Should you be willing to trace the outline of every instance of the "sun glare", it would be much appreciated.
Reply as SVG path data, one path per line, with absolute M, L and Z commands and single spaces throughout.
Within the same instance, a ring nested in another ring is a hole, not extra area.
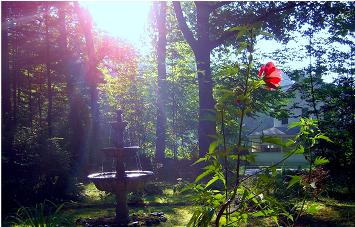
M 141 42 L 141 39 L 144 38 L 145 28 L 148 23 L 149 18 L 148 18 L 151 5 L 151 1 L 80 1 L 80 5 L 85 8 L 88 9 L 93 18 L 94 23 L 96 24 L 98 28 L 106 32 L 112 36 L 121 38 L 126 40 L 131 43 L 135 46 L 138 47 Z

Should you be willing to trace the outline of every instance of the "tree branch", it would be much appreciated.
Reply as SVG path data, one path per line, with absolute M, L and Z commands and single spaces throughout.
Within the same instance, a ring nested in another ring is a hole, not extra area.
M 217 9 L 225 5 L 227 5 L 235 1 L 220 1 L 216 2 L 212 7 L 211 5 L 211 9 L 212 11 Z
M 221 45 L 222 44 L 228 39 L 232 37 L 238 33 L 240 31 L 236 30 L 233 30 L 235 31 L 227 31 L 223 33 L 220 37 L 220 38 L 217 39 L 213 41 L 211 41 L 212 49 L 213 49 Z
M 197 41 L 194 37 L 192 32 L 188 27 L 185 19 L 183 15 L 180 2 L 176 1 L 173 1 L 173 5 L 176 17 L 180 28 L 186 41 L 190 44 L 191 48 L 194 50 L 196 49 Z
M 301 3 L 292 2 L 288 2 L 284 7 L 278 8 L 274 8 L 261 15 L 260 15 L 255 18 L 247 18 L 247 20 L 239 22 L 239 25 L 247 24 L 251 24 L 261 22 L 271 15 L 273 15 L 286 11 L 290 10 L 296 7 L 307 3 L 299 2 Z M 222 34 L 219 38 L 213 41 L 212 42 L 212 49 L 217 47 L 222 44 L 228 39 L 232 37 L 238 33 L 240 31 L 236 30 L 234 31 L 227 31 Z

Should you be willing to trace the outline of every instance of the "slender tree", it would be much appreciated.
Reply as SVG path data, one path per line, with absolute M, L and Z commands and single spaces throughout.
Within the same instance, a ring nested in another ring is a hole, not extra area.
M 163 162 L 165 156 L 166 138 L 166 123 L 167 119 L 166 112 L 166 100 L 167 96 L 166 87 L 166 34 L 166 2 L 161 1 L 155 3 L 157 14 L 157 25 L 158 33 L 157 52 L 158 74 L 157 102 L 157 106 L 158 108 L 157 112 L 156 125 L 156 160 L 159 162 Z
M 94 165 L 95 157 L 96 152 L 98 148 L 98 143 L 99 119 L 98 91 L 97 87 L 98 85 L 98 77 L 99 73 L 96 67 L 97 67 L 98 61 L 95 52 L 94 41 L 92 31 L 92 21 L 89 14 L 82 9 L 80 7 L 78 2 L 74 2 L 76 11 L 79 17 L 80 23 L 83 29 L 84 34 L 86 43 L 86 48 L 88 60 L 87 65 L 87 72 L 86 80 L 90 90 L 91 115 L 91 134 L 89 139 L 90 143 L 89 148 L 89 165 Z
M 4 152 L 10 152 L 13 139 L 13 132 L 10 132 L 11 128 L 11 104 L 12 106 L 11 99 L 11 91 L 10 86 L 11 82 L 10 78 L 9 59 L 9 40 L 8 35 L 9 27 L 8 14 L 9 8 L 7 2 L 2 2 L 2 16 L 1 20 L 2 24 L 1 35 L 2 39 L 1 46 L 1 75 L 2 73 L 1 80 L 2 88 L 1 92 L 2 118 L 2 148 Z
M 52 116 L 53 102 L 52 81 L 51 69 L 50 52 L 50 47 L 49 26 L 49 17 L 50 11 L 48 2 L 46 2 L 45 5 L 45 16 L 44 14 L 45 22 L 45 39 L 46 44 L 45 48 L 46 66 L 47 86 L 47 97 L 48 101 L 47 116 L 48 138 L 52 137 Z

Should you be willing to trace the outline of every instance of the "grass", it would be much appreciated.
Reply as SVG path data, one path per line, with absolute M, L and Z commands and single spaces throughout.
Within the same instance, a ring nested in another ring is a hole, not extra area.
M 143 200 L 145 204 L 152 204 L 144 207 L 130 207 L 130 213 L 138 213 L 163 212 L 168 219 L 168 222 L 162 224 L 161 226 L 185 226 L 191 217 L 195 207 L 189 203 L 191 194 L 184 194 L 174 193 L 173 186 L 166 183 L 163 187 L 163 193 L 159 195 L 144 195 Z M 306 208 L 316 207 L 316 210 L 306 209 L 298 223 L 302 226 L 317 226 L 317 224 L 324 226 L 355 226 L 355 202 L 344 202 L 329 198 L 324 197 L 319 201 L 310 201 L 306 203 Z M 112 195 L 100 192 L 92 183 L 85 186 L 84 194 L 88 197 L 84 200 L 89 203 L 96 204 L 111 203 L 113 208 L 101 209 L 95 208 L 77 209 L 65 211 L 66 215 L 70 216 L 73 221 L 81 217 L 92 217 L 114 216 L 114 210 L 113 206 L 114 202 L 114 198 Z M 275 226 L 274 222 L 270 219 L 258 219 L 253 221 L 252 226 Z M 250 226 L 250 224 L 246 224 L 245 226 Z
M 159 195 L 144 195 L 143 200 L 145 204 L 151 204 L 144 207 L 130 207 L 130 214 L 137 213 L 163 212 L 169 221 L 163 223 L 159 226 L 186 226 L 195 209 L 193 205 L 189 204 L 191 194 L 184 194 L 174 193 L 173 186 L 166 184 L 164 186 L 163 193 Z M 355 202 L 346 202 L 340 201 L 326 197 L 322 197 L 320 201 L 310 201 L 306 203 L 304 215 L 303 214 L 298 223 L 301 226 L 355 226 Z M 84 218 L 111 217 L 115 215 L 114 206 L 114 195 L 99 191 L 92 183 L 85 186 L 83 194 L 85 198 L 79 205 L 94 205 L 89 208 L 80 208 L 80 206 L 74 208 L 66 209 L 63 213 L 66 219 L 73 223 L 80 218 Z M 275 223 L 270 219 L 255 219 L 252 223 L 243 225 L 246 226 L 275 226 Z M 111 206 L 103 208 L 99 206 L 104 204 Z M 306 208 L 316 207 L 316 210 L 308 209 Z
M 85 185 L 82 193 L 83 197 L 83 199 L 81 202 L 81 203 L 86 204 L 101 204 L 114 203 L 115 201 L 114 195 L 107 193 L 103 191 L 98 190 L 94 184 L 92 183 L 88 183 L 90 184 Z
M 273 164 L 278 162 L 284 158 L 285 153 L 283 152 L 256 152 L 252 154 L 256 155 L 255 159 L 255 163 L 253 163 L 253 165 L 258 166 L 269 166 Z M 305 159 L 303 154 L 294 154 L 277 167 L 282 168 L 280 167 L 288 168 L 292 168 L 296 169 L 301 168 L 305 168 L 308 166 L 308 162 Z
M 158 195 L 144 195 L 143 200 L 146 206 L 129 206 L 130 214 L 136 213 L 140 214 L 144 213 L 159 212 L 163 212 L 169 221 L 161 224 L 160 226 L 186 226 L 196 208 L 190 202 L 190 194 L 184 194 L 174 193 L 173 186 L 168 184 L 164 184 L 162 193 Z M 320 201 L 308 201 L 305 207 L 305 211 L 297 223 L 297 226 L 355 226 L 355 202 L 345 201 L 341 201 L 327 197 L 322 197 Z M 68 223 L 73 223 L 73 227 L 76 220 L 80 218 L 114 217 L 115 213 L 114 206 L 115 200 L 114 195 L 97 190 L 93 184 L 88 184 L 84 186 L 83 195 L 83 200 L 79 202 L 64 206 L 60 213 L 61 219 Z M 275 223 L 270 219 L 256 219 L 242 226 L 275 226 Z M 318 208 L 315 210 L 306 208 L 313 208 Z
M 186 194 L 180 194 L 174 193 L 173 186 L 164 184 L 163 194 L 157 195 L 143 195 L 143 199 L 144 203 L 149 205 L 142 207 L 134 207 L 130 206 L 129 209 L 130 214 L 139 213 L 163 212 L 167 218 L 167 222 L 161 224 L 160 226 L 186 226 L 194 210 L 194 206 L 189 204 L 189 197 L 192 195 Z M 100 191 L 91 183 L 84 186 L 83 195 L 83 200 L 79 203 L 73 204 L 64 210 L 63 216 L 68 222 L 75 223 L 76 220 L 80 218 L 87 218 L 110 217 L 115 216 L 115 208 L 114 210 L 115 199 L 114 195 Z
M 307 213 L 306 218 L 310 219 L 316 222 L 328 223 L 330 227 L 331 226 L 355 226 L 355 202 L 342 202 L 334 199 L 328 198 L 322 198 L 321 201 L 310 201 L 306 203 L 306 207 L 310 207 L 314 206 L 317 207 L 317 211 L 314 213 Z
M 130 214 L 139 213 L 164 212 L 165 217 L 167 217 L 167 222 L 161 224 L 160 226 L 186 226 L 189 220 L 192 215 L 194 208 L 193 206 L 181 206 L 177 207 L 167 206 L 148 206 L 150 207 L 138 208 L 130 208 L 129 210 Z M 68 222 L 75 223 L 76 220 L 80 218 L 89 218 L 108 217 L 112 217 L 116 214 L 114 208 L 107 208 L 103 209 L 93 208 L 84 208 L 80 209 L 68 209 L 63 212 L 63 216 Z

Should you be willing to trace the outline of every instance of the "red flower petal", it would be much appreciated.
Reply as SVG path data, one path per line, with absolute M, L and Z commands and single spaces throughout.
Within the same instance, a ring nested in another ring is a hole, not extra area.
M 265 66 L 261 66 L 259 71 L 258 76 L 259 78 L 263 76 L 262 75 L 265 70 Z
M 265 66 L 265 75 L 268 75 L 275 71 L 276 69 L 275 65 L 271 62 L 268 62 Z
M 276 68 L 274 64 L 272 62 L 268 62 L 268 63 L 261 67 L 258 74 L 258 77 L 262 77 L 262 75 L 264 75 L 263 79 L 265 83 L 265 88 L 269 90 L 274 90 L 280 86 L 281 84 L 282 76 L 281 78 L 282 71 Z
M 266 84 L 266 86 L 273 87 L 271 88 L 276 88 L 280 86 L 281 82 L 281 70 L 275 70 L 275 71 L 271 73 L 271 74 L 264 77 L 264 80 Z

